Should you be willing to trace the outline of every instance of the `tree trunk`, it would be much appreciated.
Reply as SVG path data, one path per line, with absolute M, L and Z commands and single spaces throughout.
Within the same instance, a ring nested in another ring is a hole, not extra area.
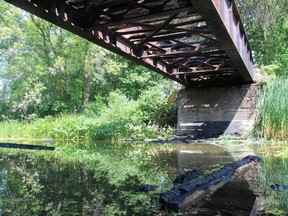
M 81 106 L 79 110 L 79 114 L 81 114 L 81 115 L 85 113 L 87 105 L 89 101 L 91 86 L 91 73 L 87 67 L 89 58 L 89 45 L 87 42 L 87 50 L 86 48 L 85 54 L 82 71 L 82 95 Z

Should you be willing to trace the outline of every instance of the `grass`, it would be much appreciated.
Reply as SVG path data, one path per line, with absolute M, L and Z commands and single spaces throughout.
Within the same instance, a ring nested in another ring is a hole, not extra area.
M 67 114 L 54 117 L 39 118 L 31 122 L 12 121 L 0 122 L 0 139 L 4 140 L 11 139 L 51 139 L 64 140 L 85 141 L 89 142 L 93 140 L 119 140 L 129 138 L 141 139 L 148 138 L 159 138 L 157 139 L 172 137 L 174 130 L 170 127 L 161 127 L 156 124 L 150 123 L 146 124 L 130 116 L 124 116 L 117 118 L 116 117 L 109 119 L 106 118 L 106 113 L 104 117 L 100 116 L 89 117 L 85 116 L 81 116 L 74 114 Z
M 263 136 L 268 139 L 273 139 L 286 140 L 288 137 L 288 77 L 278 77 L 274 79 L 276 80 L 271 81 L 264 90 L 262 97 L 261 110 L 261 128 Z
M 22 137 L 23 138 L 27 138 L 26 128 L 26 124 L 18 121 L 7 121 L 3 122 L 0 122 L 0 129 L 1 127 L 0 133 L 0 137 L 3 138 L 9 139 L 10 138 L 18 138 Z
M 44 118 L 37 118 L 30 122 L 26 122 L 7 120 L 4 122 L 0 122 L 0 138 L 4 139 L 11 138 L 49 139 L 72 140 L 77 141 L 106 140 L 116 140 L 128 138 L 142 139 L 145 138 L 158 138 L 158 139 L 171 137 L 173 134 L 173 129 L 170 127 L 166 127 L 156 120 L 162 120 L 169 111 L 166 107 L 166 100 L 159 101 L 158 97 L 152 94 L 152 100 L 149 93 L 139 101 L 130 100 L 124 95 L 118 92 L 114 92 L 109 95 L 108 104 L 102 105 L 101 112 L 93 110 L 93 107 L 84 115 L 79 115 L 75 113 L 68 114 L 64 114 L 57 116 L 47 116 Z M 156 106 L 155 110 L 151 110 L 151 104 Z M 159 103 L 154 104 L 155 101 Z

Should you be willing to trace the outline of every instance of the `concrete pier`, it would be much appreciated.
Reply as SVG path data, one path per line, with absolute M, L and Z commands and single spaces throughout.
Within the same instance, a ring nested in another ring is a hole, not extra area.
M 230 135 L 243 135 L 249 133 L 254 128 L 257 118 L 258 111 L 257 106 L 258 97 L 261 87 L 255 84 L 248 85 L 225 87 L 220 87 L 197 89 L 184 89 L 179 91 L 178 96 L 178 118 L 177 133 L 180 135 L 191 135 L 199 137 L 199 138 L 216 137 L 223 134 Z

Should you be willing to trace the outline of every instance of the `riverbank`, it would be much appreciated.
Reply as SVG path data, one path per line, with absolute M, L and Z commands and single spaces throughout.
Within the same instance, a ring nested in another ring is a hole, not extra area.
M 115 140 L 129 138 L 140 139 L 149 138 L 162 139 L 172 137 L 174 132 L 172 127 L 160 127 L 159 125 L 151 123 L 143 123 L 134 119 L 114 119 L 109 122 L 103 122 L 101 119 L 97 118 L 76 115 L 72 114 L 73 115 L 64 115 L 56 117 L 52 117 L 50 116 L 45 118 L 37 119 L 32 122 L 10 121 L 0 122 L 0 138 L 5 139 L 13 138 L 14 139 L 20 138 L 25 139 L 49 139 L 82 141 L 103 140 Z
M 122 101 L 118 98 L 103 110 L 99 116 L 91 112 L 83 115 L 79 115 L 74 113 L 70 114 L 64 114 L 56 116 L 48 116 L 44 118 L 36 118 L 27 120 L 11 120 L 7 119 L 0 122 L 0 138 L 6 139 L 11 138 L 44 139 L 72 140 L 77 141 L 81 140 L 85 141 L 100 140 L 147 139 L 155 139 L 164 140 L 174 137 L 176 129 L 170 126 L 165 126 L 165 121 L 159 117 L 172 115 L 165 104 L 165 102 L 161 102 L 162 108 L 152 112 L 150 117 L 142 112 L 148 111 L 135 102 L 126 100 Z M 288 137 L 288 77 L 280 77 L 270 78 L 263 87 L 263 91 L 259 96 L 259 123 L 256 127 L 253 133 L 248 136 L 262 138 L 270 140 L 286 140 Z M 154 113 L 158 113 L 156 118 Z M 171 120 L 170 117 L 165 120 Z

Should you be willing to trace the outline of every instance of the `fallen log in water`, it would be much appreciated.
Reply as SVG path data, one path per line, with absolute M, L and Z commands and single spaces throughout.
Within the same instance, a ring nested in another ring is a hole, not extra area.
M 234 178 L 243 174 L 253 167 L 261 160 L 260 157 L 254 156 L 247 156 L 241 160 L 227 164 L 222 168 L 207 175 L 194 181 L 191 181 L 175 187 L 168 191 L 160 195 L 160 203 L 168 208 L 176 210 L 183 209 L 187 208 L 187 207 L 203 198 L 209 194 L 215 192 L 225 184 L 230 181 L 234 179 Z
M 0 147 L 3 148 L 16 148 L 21 149 L 38 150 L 55 150 L 55 147 L 47 146 L 32 145 L 24 144 L 7 143 L 0 143 Z

